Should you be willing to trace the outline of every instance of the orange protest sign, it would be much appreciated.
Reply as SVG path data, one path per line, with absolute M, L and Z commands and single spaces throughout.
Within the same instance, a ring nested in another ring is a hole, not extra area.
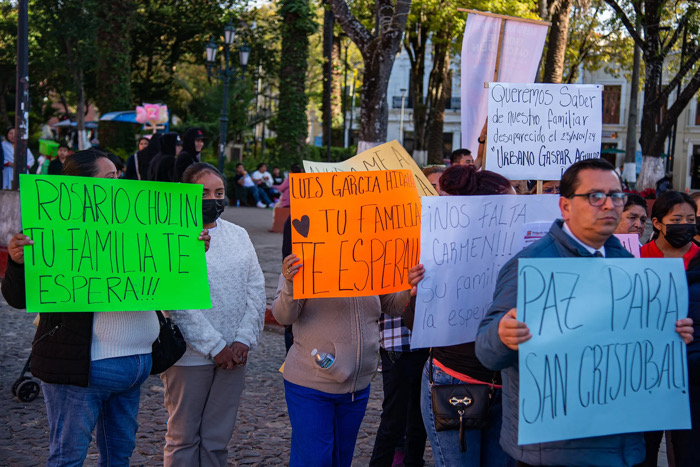
M 294 278 L 294 298 L 346 297 L 384 294 L 408 289 L 408 270 L 420 260 L 420 225 L 421 215 L 420 200 L 413 175 L 408 169 L 384 171 L 290 174 L 290 190 L 292 225 L 292 250 L 300 259 L 303 266 Z

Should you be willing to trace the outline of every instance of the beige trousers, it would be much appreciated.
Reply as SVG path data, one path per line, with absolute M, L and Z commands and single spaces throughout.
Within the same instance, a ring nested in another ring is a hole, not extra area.
M 238 366 L 231 370 L 221 370 L 213 364 L 198 366 L 174 366 L 160 375 L 165 387 L 165 406 L 169 414 L 164 455 L 164 466 L 199 466 L 203 467 L 227 465 L 227 445 L 231 438 L 236 420 L 239 401 L 243 390 L 245 378 L 245 366 Z

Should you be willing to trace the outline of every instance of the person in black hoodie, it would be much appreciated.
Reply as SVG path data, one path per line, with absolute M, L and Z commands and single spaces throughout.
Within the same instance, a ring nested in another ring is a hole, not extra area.
M 150 142 L 148 137 L 143 136 L 138 139 L 138 148 L 135 153 L 128 157 L 126 164 L 126 172 L 124 176 L 125 179 L 136 180 L 142 179 L 138 175 L 136 168 L 136 163 L 138 159 L 138 154 L 143 151 L 147 148 Z
M 178 154 L 175 165 L 174 177 L 174 181 L 180 182 L 184 172 L 190 165 L 201 161 L 201 151 L 205 143 L 205 137 L 202 129 L 194 127 L 188 129 L 185 133 L 183 139 L 182 151 Z
M 178 147 L 182 145 L 180 137 L 175 131 L 163 134 L 160 140 L 160 151 L 153 159 L 150 164 L 148 172 L 148 180 L 153 181 L 160 181 L 171 182 L 176 181 L 174 178 L 175 160 L 178 153 Z
M 160 152 L 160 142 L 161 134 L 153 134 L 150 139 L 146 148 L 138 151 L 128 159 L 125 177 L 126 179 L 135 180 L 148 180 L 148 172 L 151 160 Z

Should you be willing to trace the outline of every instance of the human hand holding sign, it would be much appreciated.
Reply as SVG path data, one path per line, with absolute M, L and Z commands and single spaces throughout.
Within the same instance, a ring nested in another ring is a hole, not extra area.
M 198 240 L 204 241 L 205 251 L 206 252 L 208 251 L 210 244 L 211 237 L 210 237 L 208 229 L 203 229 L 200 234 L 198 238 Z
M 516 312 L 516 308 L 512 308 L 507 313 L 503 315 L 499 323 L 498 330 L 499 337 L 505 346 L 513 350 L 518 350 L 518 345 L 529 340 L 532 336 L 528 327 L 525 323 L 517 320 Z
M 417 286 L 419 282 L 423 279 L 425 271 L 423 264 L 418 264 L 409 269 L 408 274 L 409 284 L 411 285 L 410 296 L 416 296 L 417 292 Z
M 680 336 L 686 344 L 690 344 L 694 340 L 693 335 L 694 328 L 692 318 L 686 318 L 676 321 L 676 331 Z
M 302 263 L 295 264 L 300 260 L 295 254 L 291 254 L 286 257 L 283 261 L 282 270 L 282 274 L 286 280 L 291 282 L 296 274 L 302 266 Z
M 10 256 L 15 263 L 20 264 L 24 264 L 24 246 L 29 245 L 33 245 L 34 243 L 29 237 L 20 233 L 16 233 L 12 238 L 9 243 L 8 250 Z

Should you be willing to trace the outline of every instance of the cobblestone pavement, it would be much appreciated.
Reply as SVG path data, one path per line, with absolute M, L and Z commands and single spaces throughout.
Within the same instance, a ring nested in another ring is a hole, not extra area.
M 263 333 L 260 346 L 252 351 L 249 358 L 245 390 L 241 400 L 236 427 L 229 448 L 229 465 L 287 465 L 291 433 L 285 404 L 282 377 L 278 370 L 284 359 L 284 339 L 278 328 L 269 327 Z M 33 466 L 45 463 L 48 450 L 48 435 L 45 408 L 41 394 L 34 402 L 22 403 L 11 397 L 11 386 L 19 375 L 30 351 L 34 329 L 32 322 L 34 316 L 10 308 L 0 296 L 0 466 Z M 136 446 L 132 459 L 132 465 L 161 466 L 167 416 L 163 403 L 163 387 L 159 378 L 152 376 L 143 385 Z M 255 246 L 266 280 L 268 304 L 274 296 L 281 263 L 281 235 L 267 232 L 272 223 L 272 211 L 253 208 L 227 208 L 224 217 L 246 228 Z M 382 395 L 381 375 L 377 374 L 371 386 L 370 402 L 358 436 L 353 465 L 363 466 L 368 464 L 380 415 Z M 98 453 L 92 444 L 86 465 L 95 465 Z M 428 465 L 432 465 L 432 456 L 428 445 L 425 457 Z

